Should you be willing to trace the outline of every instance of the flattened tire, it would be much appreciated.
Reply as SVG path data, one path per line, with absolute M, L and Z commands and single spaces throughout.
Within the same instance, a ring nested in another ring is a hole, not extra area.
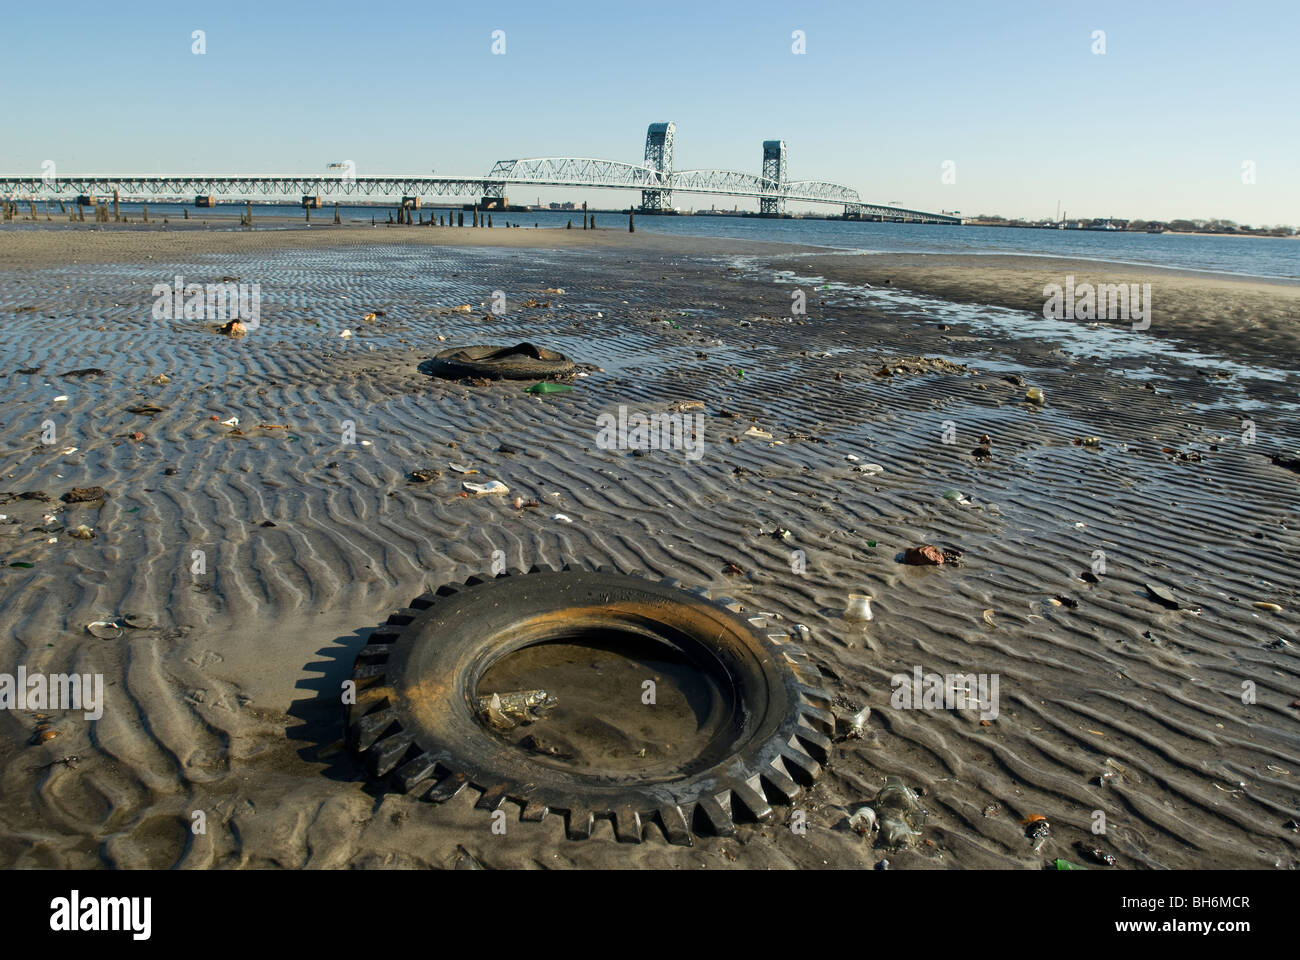
M 575 368 L 574 362 L 563 354 L 527 343 L 521 343 L 510 348 L 497 345 L 478 345 L 449 348 L 436 354 L 433 361 L 435 371 L 445 376 L 497 379 L 521 379 L 542 380 L 572 373 Z
M 479 792 L 478 808 L 496 810 L 508 800 L 522 805 L 521 820 L 538 822 L 550 813 L 564 814 L 569 839 L 588 838 L 597 819 L 610 819 L 620 842 L 640 842 L 649 823 L 656 822 L 670 843 L 690 846 L 694 834 L 731 835 L 738 819 L 771 820 L 773 803 L 790 804 L 819 774 L 829 755 L 834 721 L 820 672 L 786 635 L 768 631 L 763 617 L 742 617 L 740 603 L 725 597 L 713 600 L 705 589 L 683 590 L 675 579 L 656 582 L 635 575 L 534 567 L 527 572 L 476 578 L 420 596 L 373 634 L 354 662 L 357 703 L 349 708 L 348 740 L 374 777 L 385 778 L 394 788 L 440 803 L 469 787 Z M 511 653 L 537 643 L 610 631 L 653 637 L 670 644 L 700 668 L 730 683 L 728 722 L 686 768 L 651 777 L 600 774 L 560 768 L 515 747 L 487 729 L 476 716 L 476 684 L 487 668 Z

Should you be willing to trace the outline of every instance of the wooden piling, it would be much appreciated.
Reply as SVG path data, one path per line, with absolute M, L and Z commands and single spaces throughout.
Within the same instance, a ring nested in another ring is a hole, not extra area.
M 635 233 L 634 218 L 634 213 L 630 208 L 629 213 L 629 233 Z
M 113 217 L 115 222 L 120 220 L 119 213 L 119 193 L 118 188 L 115 187 L 113 191 Z

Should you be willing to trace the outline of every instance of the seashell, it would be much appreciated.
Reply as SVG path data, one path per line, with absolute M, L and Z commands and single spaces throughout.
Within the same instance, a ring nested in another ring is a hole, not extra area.
M 114 622 L 108 621 L 93 621 L 88 624 L 86 628 L 89 633 L 99 639 L 117 639 L 121 637 L 124 632 L 120 626 Z
M 477 496 L 496 495 L 503 495 L 509 492 L 508 486 L 500 481 L 491 480 L 481 484 L 467 481 L 462 482 L 463 489 Z

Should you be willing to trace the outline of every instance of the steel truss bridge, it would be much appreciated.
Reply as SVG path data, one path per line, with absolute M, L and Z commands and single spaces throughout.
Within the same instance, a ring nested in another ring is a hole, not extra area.
M 673 192 L 759 200 L 761 215 L 781 216 L 789 202 L 842 206 L 845 218 L 960 225 L 961 217 L 863 201 L 852 187 L 824 181 L 786 179 L 785 141 L 765 141 L 762 174 L 713 169 L 673 170 L 674 123 L 651 124 L 647 138 L 645 162 L 639 164 L 589 158 L 535 158 L 497 161 L 485 177 L 415 176 L 362 177 L 350 176 L 126 176 L 0 177 L 0 197 L 29 200 L 104 196 L 116 192 L 123 198 L 190 196 L 238 198 L 265 197 L 402 197 L 405 202 L 424 197 L 474 197 L 484 209 L 505 208 L 511 188 L 552 187 L 641 190 L 643 213 L 669 211 Z

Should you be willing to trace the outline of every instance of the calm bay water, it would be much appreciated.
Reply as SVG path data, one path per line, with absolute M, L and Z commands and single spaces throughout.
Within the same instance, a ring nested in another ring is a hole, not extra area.
M 774 220 L 754 218 L 703 216 L 638 216 L 637 230 L 695 237 L 719 237 L 820 246 L 869 253 L 1013 254 L 1076 258 L 1258 276 L 1300 279 L 1300 239 L 1047 230 L 810 220 Z M 580 229 L 581 210 L 494 214 L 494 226 L 507 220 L 525 227 L 564 228 L 570 220 Z M 340 217 L 349 222 L 386 222 L 394 207 L 339 206 Z M 201 209 L 189 206 L 190 218 L 229 222 L 244 211 L 242 202 Z M 183 218 L 183 206 L 178 203 L 149 203 L 150 221 Z M 303 211 L 291 205 L 253 205 L 254 216 L 301 217 Z M 608 229 L 626 229 L 626 214 L 597 213 L 598 226 Z M 312 212 L 313 222 L 331 224 L 335 208 L 328 204 Z M 121 203 L 121 212 L 135 220 L 140 216 L 141 204 Z M 425 208 L 424 216 L 446 214 L 445 208 Z

